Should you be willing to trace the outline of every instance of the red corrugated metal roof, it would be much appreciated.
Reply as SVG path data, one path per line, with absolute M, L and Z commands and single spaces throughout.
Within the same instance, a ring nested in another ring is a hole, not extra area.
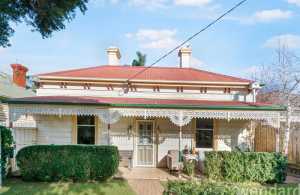
M 169 106 L 182 106 L 182 107 L 186 106 L 192 108 L 193 106 L 198 107 L 210 107 L 208 106 L 215 107 L 247 107 L 251 108 L 260 107 L 265 107 L 272 106 L 272 104 L 262 103 L 254 103 L 234 101 L 219 101 L 197 100 L 161 99 L 134 98 L 118 97 L 113 98 L 109 97 L 99 97 L 77 96 L 36 96 L 32 97 L 29 97 L 12 99 L 8 102 L 13 103 L 31 103 L 60 104 L 91 104 L 108 105 L 106 106 L 115 105 L 113 106 L 122 105 L 124 106 L 129 105 L 133 106 L 138 105 L 142 105 L 153 106 L 157 105 L 164 106 L 162 105 Z
M 201 81 L 212 82 L 243 82 L 250 83 L 250 80 L 229 76 L 211 72 L 201 70 L 192 68 L 186 68 L 164 67 L 151 67 L 135 77 L 133 80 L 169 81 L 186 81 L 197 82 Z M 135 75 L 139 72 L 146 68 L 145 67 L 121 66 L 116 66 L 104 65 L 106 66 L 101 66 L 86 68 L 71 70 L 55 72 L 37 75 L 41 77 L 45 76 L 60 77 L 91 78 L 108 79 L 126 79 L 130 78 Z

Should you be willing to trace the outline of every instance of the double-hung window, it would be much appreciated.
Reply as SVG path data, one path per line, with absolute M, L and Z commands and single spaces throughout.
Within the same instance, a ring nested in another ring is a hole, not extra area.
M 213 148 L 213 119 L 197 119 L 196 122 L 196 148 Z
M 78 116 L 77 119 L 77 144 L 95 144 L 95 129 L 96 125 L 95 124 L 95 117 L 93 116 Z

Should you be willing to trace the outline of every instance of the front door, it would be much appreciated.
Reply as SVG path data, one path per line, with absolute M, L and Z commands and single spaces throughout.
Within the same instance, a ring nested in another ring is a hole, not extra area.
M 139 121 L 138 124 L 138 131 L 137 150 L 137 165 L 140 166 L 153 166 L 154 164 L 154 145 L 153 138 L 154 140 L 153 126 L 153 122 L 151 121 Z

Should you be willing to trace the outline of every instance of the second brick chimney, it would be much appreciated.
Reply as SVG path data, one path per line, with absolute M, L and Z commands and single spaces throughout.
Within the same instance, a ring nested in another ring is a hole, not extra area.
M 26 74 L 28 70 L 26 67 L 21 64 L 11 64 L 11 66 L 13 70 L 13 83 L 14 83 L 19 86 L 25 88 L 26 86 Z

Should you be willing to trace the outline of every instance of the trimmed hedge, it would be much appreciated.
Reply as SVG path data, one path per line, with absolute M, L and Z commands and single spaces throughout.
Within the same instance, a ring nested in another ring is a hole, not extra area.
M 208 178 L 219 181 L 223 180 L 233 182 L 245 182 L 247 181 L 263 183 L 284 183 L 286 176 L 287 162 L 287 158 L 282 155 L 278 153 L 256 152 L 240 152 L 216 151 L 211 152 L 205 152 L 205 172 Z
M 287 195 L 300 195 L 300 190 L 297 184 L 277 185 L 278 184 L 272 185 L 263 185 L 256 183 L 243 183 L 221 182 L 214 182 L 210 180 L 203 180 L 199 181 L 195 180 L 189 181 L 176 181 L 168 181 L 166 185 L 164 186 L 165 190 L 164 191 L 164 195 L 269 195 L 273 194 Z
M 166 195 L 237 195 L 241 194 L 237 187 L 232 185 L 229 185 L 221 183 L 216 183 L 201 181 L 202 182 L 190 181 L 168 181 L 163 194 Z
M 17 161 L 17 165 L 20 169 L 23 180 L 32 181 L 52 181 L 67 180 L 76 181 L 99 180 L 105 180 L 111 177 L 116 173 L 119 163 L 119 155 L 117 147 L 113 146 L 78 145 L 33 145 L 21 149 L 16 156 Z

